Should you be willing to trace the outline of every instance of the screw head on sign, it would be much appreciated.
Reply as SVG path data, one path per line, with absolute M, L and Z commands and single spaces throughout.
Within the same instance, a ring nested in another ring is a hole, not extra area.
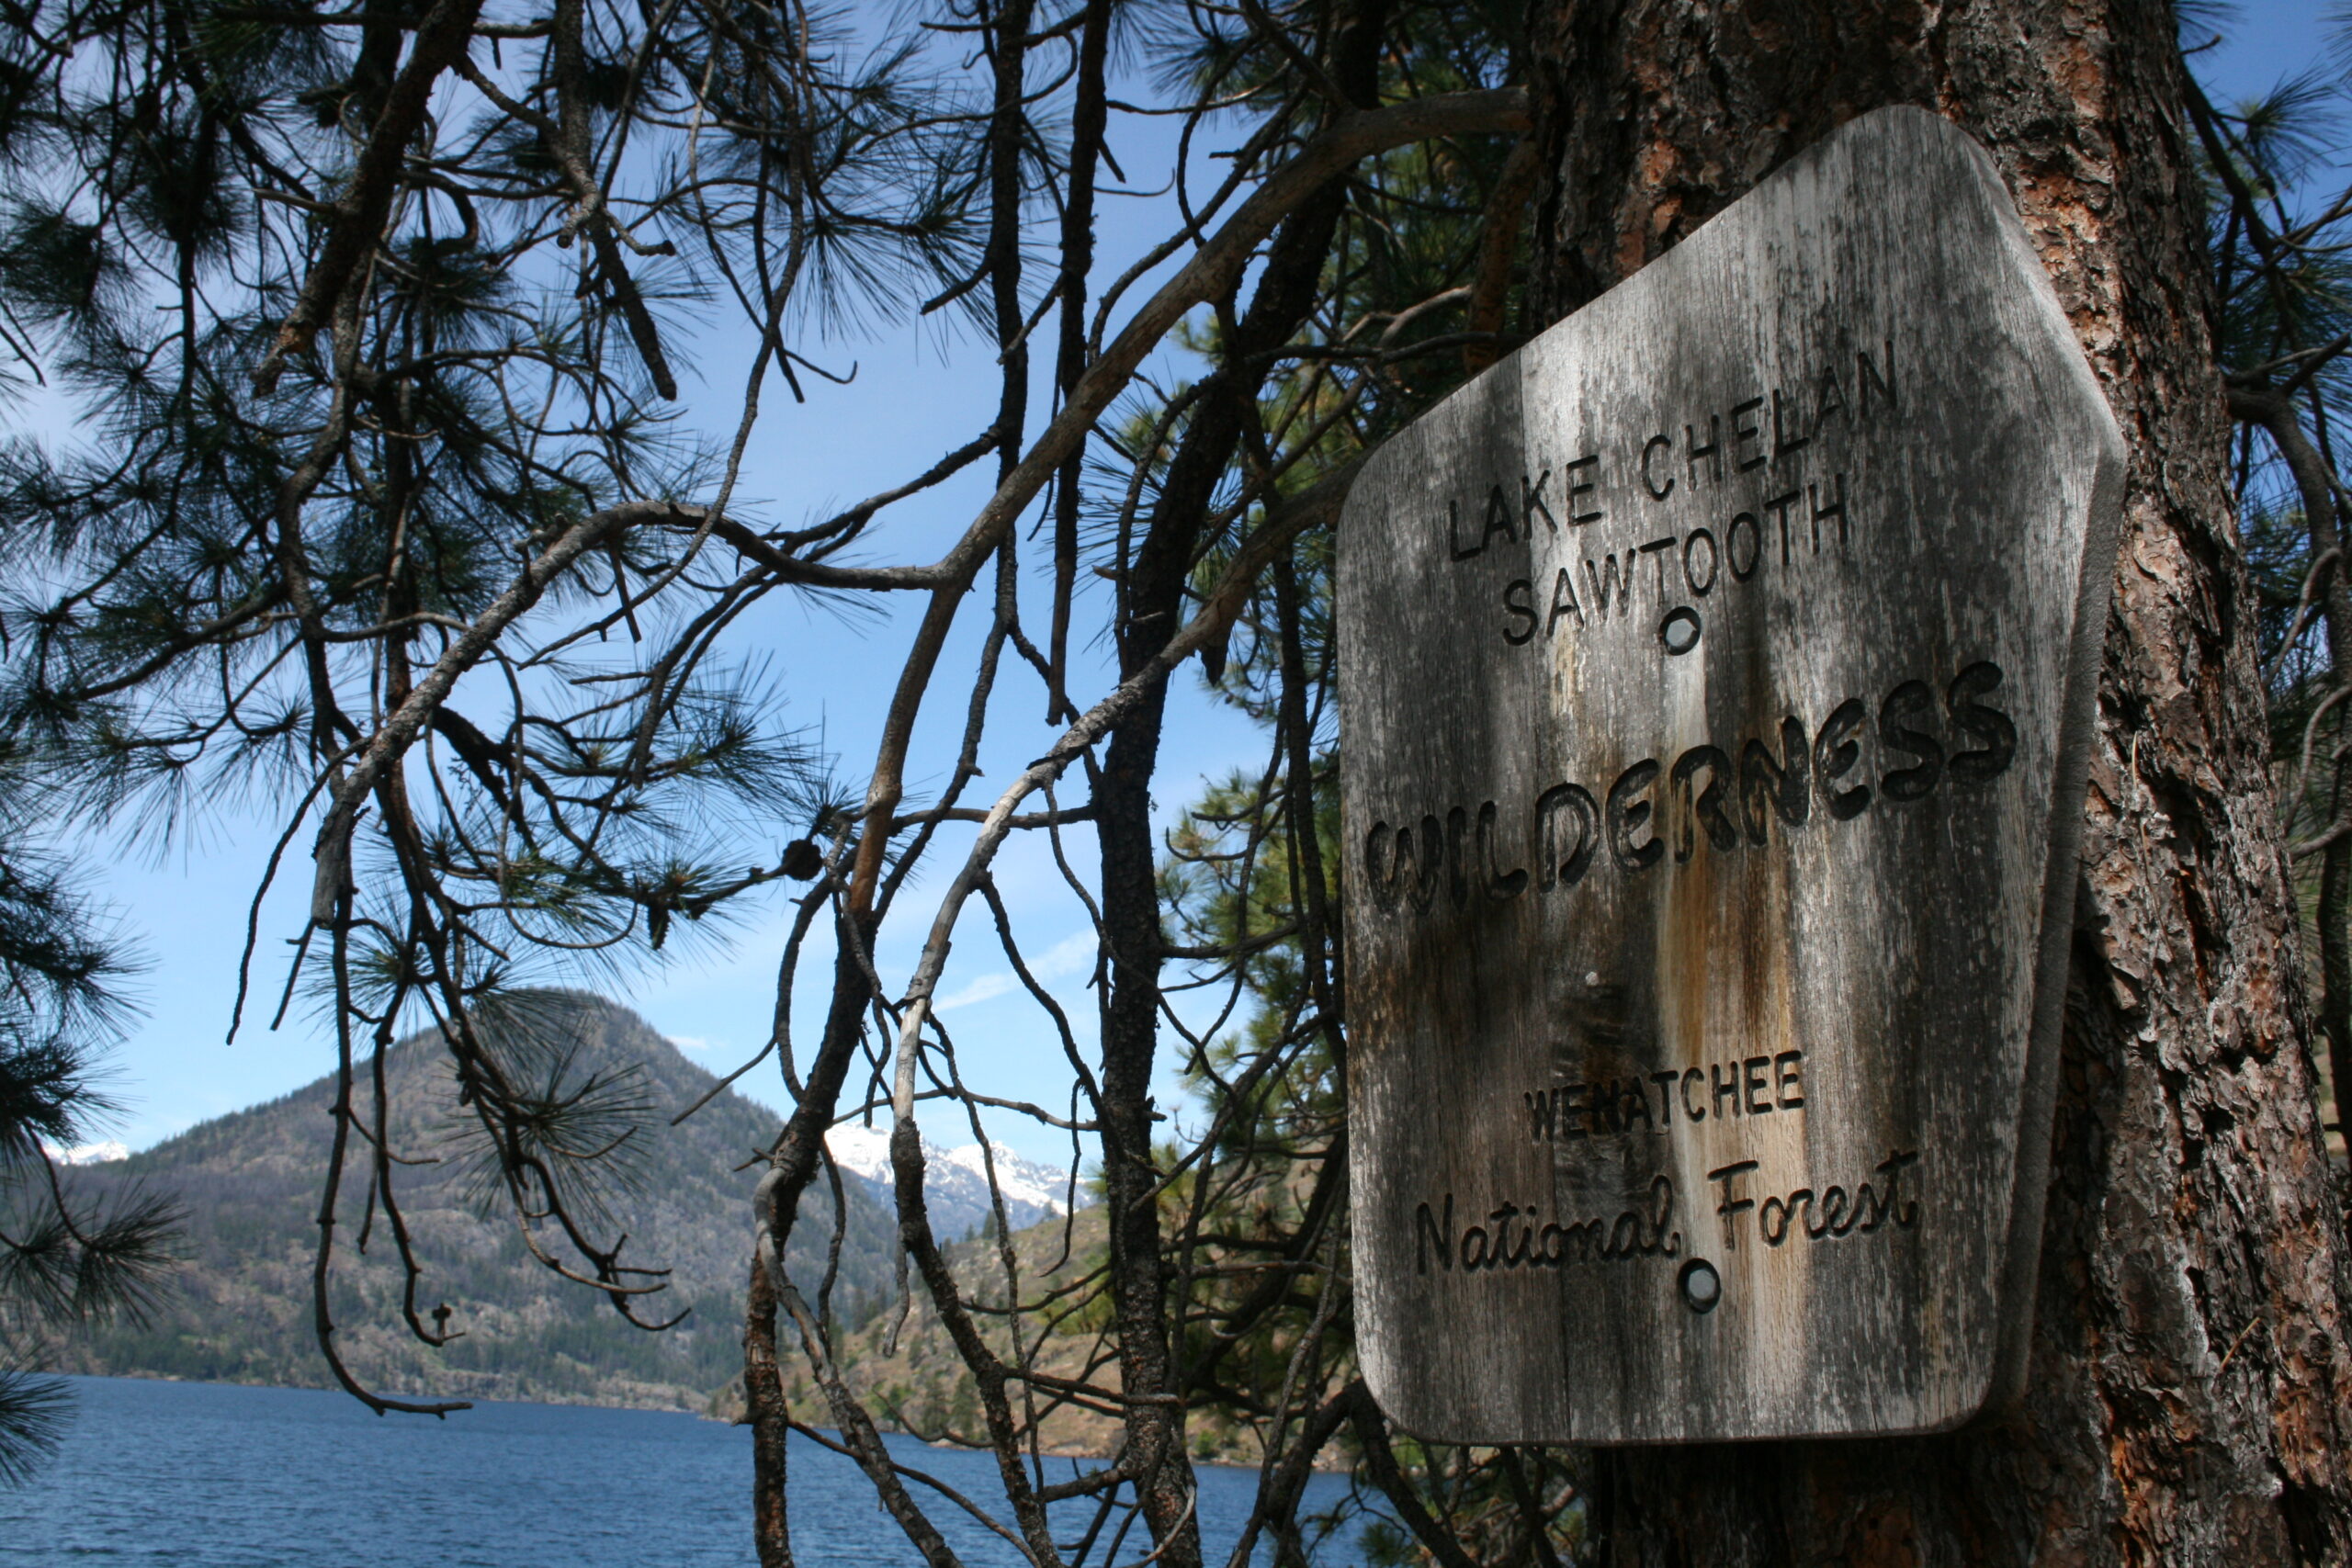
M 1677 1277 L 1678 1289 L 1685 1304 L 1695 1313 L 1703 1314 L 1712 1311 L 1722 1300 L 1722 1281 L 1718 1270 L 1705 1258 L 1693 1258 L 1683 1265 Z

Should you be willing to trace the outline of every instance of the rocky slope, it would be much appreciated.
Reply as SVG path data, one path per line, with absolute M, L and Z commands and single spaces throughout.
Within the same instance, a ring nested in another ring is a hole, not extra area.
M 835 1354 L 846 1382 L 860 1394 L 882 1429 L 909 1432 L 933 1443 L 984 1446 L 987 1429 L 975 1384 L 919 1282 L 903 1314 L 895 1300 L 836 1340 Z M 1012 1248 L 1023 1301 L 1064 1292 L 1064 1302 L 1051 1314 L 1024 1314 L 1020 1335 L 1036 1370 L 1062 1379 L 1088 1381 L 1111 1393 L 1121 1382 L 1106 1334 L 1107 1304 L 1097 1298 L 1072 1310 L 1066 1292 L 1101 1272 L 1107 1241 L 1102 1209 L 1095 1207 L 1043 1221 L 1012 1235 Z M 1099 1402 L 1054 1399 L 1041 1393 L 1026 1409 L 1035 1415 L 1040 1451 L 1048 1455 L 1105 1457 L 1117 1453 L 1125 1438 L 1116 1410 Z M 1000 1356 L 1013 1359 L 1010 1328 L 1000 1308 L 1007 1296 L 1001 1251 L 990 1238 L 976 1237 L 946 1250 L 966 1298 L 979 1303 L 982 1333 Z M 1263 1457 L 1257 1437 L 1248 1429 L 1204 1411 L 1188 1420 L 1188 1442 L 1196 1461 L 1254 1465 Z M 830 1405 L 787 1325 L 780 1335 L 779 1360 L 787 1404 L 797 1419 L 831 1427 Z M 739 1376 L 716 1393 L 707 1411 L 718 1419 L 742 1421 L 746 1412 Z M 1343 1450 L 1335 1445 L 1327 1462 L 1344 1464 Z

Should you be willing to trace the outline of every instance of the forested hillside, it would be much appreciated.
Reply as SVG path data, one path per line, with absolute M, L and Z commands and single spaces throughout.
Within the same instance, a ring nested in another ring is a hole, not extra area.
M 675 1328 L 650 1334 L 623 1322 L 602 1295 L 560 1279 L 533 1258 L 502 1204 L 477 1201 L 482 1150 L 458 1100 L 447 1054 L 411 1039 L 388 1054 L 392 1147 L 437 1163 L 395 1168 L 395 1196 L 426 1270 L 416 1302 L 427 1323 L 443 1303 L 462 1337 L 437 1351 L 401 1330 L 401 1272 L 380 1208 L 368 1226 L 365 1174 L 343 1185 L 333 1299 L 340 1348 L 356 1374 L 376 1387 L 417 1394 L 695 1408 L 740 1370 L 741 1302 L 751 1244 L 749 1196 L 759 1169 L 738 1169 L 775 1135 L 774 1116 L 729 1091 L 673 1129 L 669 1119 L 709 1089 L 714 1079 L 630 1011 L 583 998 L 537 1059 L 549 1098 L 584 1093 L 635 1129 L 609 1164 L 615 1179 L 603 1199 L 629 1242 L 622 1261 L 671 1269 L 669 1288 L 639 1314 L 656 1321 L 693 1309 Z M 187 1208 L 187 1262 L 169 1304 L 144 1327 L 119 1324 L 62 1351 L 63 1370 L 289 1385 L 332 1386 L 312 1335 L 312 1278 L 319 1185 L 328 1154 L 334 1080 L 325 1077 L 279 1100 L 211 1121 L 126 1160 L 79 1168 L 70 1178 L 85 1192 L 136 1180 L 179 1196 Z M 895 1289 L 888 1209 L 864 1179 L 843 1170 L 847 1224 L 833 1304 L 845 1323 L 862 1322 Z M 832 1202 L 822 1181 L 812 1188 L 789 1259 L 813 1302 L 824 1268 Z

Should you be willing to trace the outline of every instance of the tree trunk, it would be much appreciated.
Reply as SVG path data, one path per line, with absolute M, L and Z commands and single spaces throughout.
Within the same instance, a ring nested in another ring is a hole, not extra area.
M 753 1448 L 753 1533 L 759 1568 L 793 1568 L 786 1490 L 788 1468 L 788 1415 L 778 1366 L 776 1336 L 778 1306 L 774 1282 L 763 1260 L 756 1254 L 750 1268 L 743 1345 L 744 1359 L 743 1382 Z
M 1941 1438 L 1623 1451 L 1595 1466 L 1604 1561 L 1623 1564 L 2342 1563 L 2352 1554 L 2352 1494 L 2345 1461 L 2352 1375 L 2341 1319 L 2346 1282 L 2335 1186 L 2321 1143 L 2286 874 L 2268 784 L 2254 614 L 2226 489 L 2224 401 L 2208 336 L 2197 179 L 2179 107 L 2183 68 L 2167 7 L 2122 0 L 1988 0 L 1949 7 L 1886 0 L 1551 0 L 1530 12 L 1530 46 L 1543 157 L 1531 297 L 1537 324 L 1564 317 L 1668 248 L 1792 154 L 1858 114 L 1895 102 L 1928 107 L 1982 140 L 2003 172 L 2132 447 L 2129 490 L 2100 690 L 2029 1395 L 2019 1410 Z
M 1118 1321 L 1121 1388 L 1129 1396 L 1167 1394 L 1183 1382 L 1171 1327 L 1158 1194 L 1163 1177 L 1152 1150 L 1153 1099 L 1164 942 L 1150 789 L 1162 736 L 1167 679 L 1164 675 L 1131 709 L 1109 739 L 1094 795 L 1110 983 L 1102 1014 L 1103 1173 L 1113 1300 Z M 1131 678 L 1160 652 L 1181 624 L 1184 597 L 1218 481 L 1231 463 L 1272 356 L 1307 320 L 1345 203 L 1345 187 L 1336 178 L 1294 210 L 1271 243 L 1249 306 L 1232 324 L 1222 360 L 1170 462 L 1147 530 L 1125 579 L 1124 620 L 1118 629 L 1122 678 Z M 1159 1560 L 1172 1568 L 1195 1568 L 1203 1561 L 1200 1529 L 1183 1453 L 1183 1410 L 1165 1404 L 1136 1403 L 1124 1412 L 1125 1447 L 1151 1468 L 1136 1488 Z M 1384 3 L 1367 0 L 1336 31 L 1329 67 L 1361 105 L 1374 102 Z

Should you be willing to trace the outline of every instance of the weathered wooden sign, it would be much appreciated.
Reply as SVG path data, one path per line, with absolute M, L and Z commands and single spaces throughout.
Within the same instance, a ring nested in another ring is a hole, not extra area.
M 1437 1439 L 1617 1443 L 1929 1430 L 1962 1423 L 2022 1376 L 2090 716 L 2122 480 L 2122 441 L 1992 163 L 1964 134 L 1923 111 L 1894 108 L 1858 120 L 1784 168 L 1636 276 L 1536 339 L 1387 444 L 1357 481 L 1340 529 L 1338 581 L 1360 1353 L 1376 1397 L 1403 1427 Z

